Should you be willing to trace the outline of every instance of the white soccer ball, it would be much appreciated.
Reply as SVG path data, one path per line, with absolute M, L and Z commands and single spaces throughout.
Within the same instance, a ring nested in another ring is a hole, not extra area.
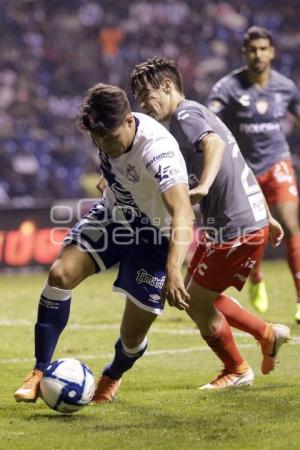
M 87 365 L 78 360 L 69 358 L 65 358 L 52 362 L 47 368 L 40 382 L 40 388 L 42 397 L 46 404 L 51 408 L 62 413 L 71 413 L 76 411 L 87 405 L 92 399 L 95 389 L 95 383 L 92 371 Z

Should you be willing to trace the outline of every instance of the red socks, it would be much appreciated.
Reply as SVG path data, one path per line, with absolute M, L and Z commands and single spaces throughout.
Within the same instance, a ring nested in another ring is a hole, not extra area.
M 233 327 L 248 333 L 252 335 L 256 340 L 261 340 L 263 337 L 267 326 L 266 322 L 258 318 L 254 315 L 245 309 L 234 299 L 224 294 L 220 294 L 216 299 L 213 304 L 225 317 L 229 325 Z
M 300 233 L 293 236 L 285 239 L 287 258 L 289 266 L 293 276 L 296 289 L 297 293 L 297 302 L 300 303 Z
M 205 340 L 209 346 L 223 363 L 227 371 L 232 372 L 236 372 L 239 367 L 244 361 L 243 357 L 240 354 L 235 344 L 231 330 L 229 325 L 227 321 L 222 314 L 222 318 L 219 324 L 218 328 L 212 335 L 206 336 L 202 336 Z

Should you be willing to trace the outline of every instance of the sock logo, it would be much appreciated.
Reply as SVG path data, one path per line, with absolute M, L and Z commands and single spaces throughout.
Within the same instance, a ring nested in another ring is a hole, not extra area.
M 143 283 L 147 284 L 156 288 L 162 289 L 165 280 L 165 276 L 164 276 L 161 278 L 156 277 L 148 273 L 145 269 L 142 269 L 137 272 L 138 276 L 137 275 L 136 281 L 138 284 L 142 284 Z
M 54 301 L 46 298 L 42 296 L 41 295 L 40 301 L 40 305 L 41 305 L 48 309 L 59 309 L 59 302 Z

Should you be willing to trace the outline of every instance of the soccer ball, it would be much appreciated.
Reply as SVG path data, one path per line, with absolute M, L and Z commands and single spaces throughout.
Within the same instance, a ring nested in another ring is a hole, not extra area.
M 65 358 L 52 362 L 47 368 L 41 380 L 40 385 L 41 395 L 46 404 L 51 408 L 62 413 L 71 413 L 76 411 L 87 405 L 92 399 L 95 389 L 95 382 L 92 372 L 89 367 L 77 359 Z

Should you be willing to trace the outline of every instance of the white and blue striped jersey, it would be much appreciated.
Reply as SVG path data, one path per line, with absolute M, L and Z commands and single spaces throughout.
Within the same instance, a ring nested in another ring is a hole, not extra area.
M 140 113 L 133 113 L 137 127 L 135 136 L 132 146 L 123 154 L 119 157 L 114 159 L 109 157 L 99 149 L 100 165 L 103 174 L 108 183 L 104 196 L 109 210 L 116 221 L 127 222 L 140 226 L 154 225 L 165 235 L 169 234 L 171 219 L 162 198 L 161 194 L 169 188 L 181 183 L 189 184 L 185 163 L 177 142 L 171 134 L 160 124 L 152 118 Z

